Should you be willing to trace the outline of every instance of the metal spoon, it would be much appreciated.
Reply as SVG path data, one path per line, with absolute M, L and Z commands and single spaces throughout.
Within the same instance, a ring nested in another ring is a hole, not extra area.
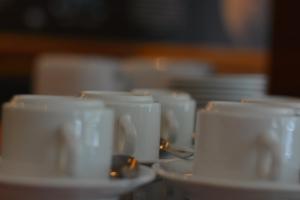
M 194 154 L 195 153 L 191 150 L 181 148 L 183 149 L 181 149 L 176 147 L 172 147 L 170 143 L 166 139 L 162 138 L 160 140 L 160 153 L 169 153 L 174 156 L 178 158 L 184 159 L 188 159 L 192 157 Z
M 126 178 L 131 179 L 137 177 L 139 173 L 139 164 L 137 160 L 134 157 L 126 155 L 114 155 L 112 159 L 112 164 L 110 174 L 109 174 L 111 179 L 121 179 Z

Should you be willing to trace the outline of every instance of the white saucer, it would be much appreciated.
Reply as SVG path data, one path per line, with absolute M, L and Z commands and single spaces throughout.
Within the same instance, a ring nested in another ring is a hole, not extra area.
M 163 161 L 159 163 L 154 165 L 153 167 L 157 173 L 175 187 L 176 187 L 182 190 L 188 198 L 192 199 L 227 200 L 296 200 L 300 200 L 300 185 L 294 184 L 279 183 L 263 182 L 251 182 L 237 181 L 223 180 L 208 178 L 194 177 L 192 173 L 192 161 L 188 161 L 176 159 L 171 160 Z
M 134 179 L 115 180 L 77 179 L 57 177 L 51 177 L 20 175 L 21 174 L 16 175 L 13 173 L 7 173 L 8 170 L 0 169 L 0 199 L 13 200 L 25 199 L 32 200 L 87 200 L 116 199 L 121 195 L 129 192 L 145 184 L 150 182 L 155 178 L 155 174 L 153 170 L 144 166 L 140 166 L 140 172 L 138 177 Z M 4 163 L 1 160 L 0 165 Z

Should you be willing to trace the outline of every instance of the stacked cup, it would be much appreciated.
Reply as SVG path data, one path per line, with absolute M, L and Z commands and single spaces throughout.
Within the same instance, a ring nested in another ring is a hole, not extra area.
M 295 116 L 295 111 L 289 108 L 276 106 L 267 106 L 259 104 L 251 104 L 227 102 L 210 102 L 205 109 L 198 112 L 196 144 L 196 150 L 193 171 L 197 177 L 211 178 L 223 180 L 254 181 L 265 181 L 293 183 L 299 183 L 300 157 L 296 154 L 299 152 L 300 130 L 300 124 L 299 117 Z
M 129 92 L 116 92 L 94 91 L 83 91 L 80 97 L 87 99 L 95 99 L 103 101 L 112 109 L 115 111 L 116 116 L 115 120 L 114 147 L 114 153 L 119 154 L 127 154 L 132 155 L 138 159 L 141 163 L 153 163 L 159 160 L 159 148 L 160 126 L 160 104 L 155 102 L 154 101 L 152 96 L 146 95 L 136 95 Z
M 161 137 L 165 139 L 173 145 L 178 147 L 187 148 L 192 148 L 193 144 L 194 122 L 196 105 L 195 101 L 186 93 L 167 90 L 155 89 L 136 89 L 132 92 L 136 94 L 152 95 L 156 101 L 160 103 L 162 107 L 161 118 Z
M 2 158 L 0 162 L 0 186 L 0 197 L 6 199 L 20 199 L 20 195 L 17 191 L 22 187 L 22 194 L 31 199 L 64 199 L 68 200 L 91 199 L 116 199 L 121 195 L 152 181 L 155 177 L 154 171 L 137 163 L 136 158 L 139 162 L 152 163 L 158 161 L 159 152 L 160 104 L 154 103 L 151 96 L 136 96 L 129 93 L 91 92 L 83 92 L 83 97 L 72 97 L 37 95 L 16 95 L 7 103 L 3 105 L 3 123 Z M 111 179 L 112 173 L 120 173 L 119 179 Z M 114 156 L 115 153 L 127 155 Z M 130 177 L 131 173 L 135 177 Z
M 105 107 L 103 103 L 99 101 L 83 101 L 77 98 L 69 97 L 29 95 L 18 95 L 3 106 L 3 138 L 2 157 L 5 164 L 9 166 L 13 170 L 13 166 L 20 166 L 13 172 L 25 175 L 50 176 L 65 176 L 83 178 L 96 178 L 107 179 L 110 169 L 112 154 L 113 111 Z

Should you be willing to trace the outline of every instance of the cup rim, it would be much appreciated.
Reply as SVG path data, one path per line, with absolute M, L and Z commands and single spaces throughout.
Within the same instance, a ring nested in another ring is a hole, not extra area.
M 94 67 L 95 69 L 99 69 L 99 64 L 102 64 L 100 68 L 117 68 L 120 63 L 120 59 L 119 59 L 115 57 L 103 57 L 95 55 L 85 56 L 78 54 L 61 54 L 52 53 L 48 54 L 44 54 L 39 57 L 36 61 L 35 63 L 37 67 L 41 68 L 52 68 L 56 69 L 60 68 L 67 69 L 74 68 L 74 66 L 78 69 L 84 69 L 87 67 Z
M 274 98 L 264 99 L 262 98 L 258 99 L 246 98 L 241 100 L 242 103 L 247 103 L 256 104 L 267 105 L 273 107 L 282 107 L 286 108 L 295 109 L 295 111 L 297 114 L 298 116 L 300 113 L 300 99 L 292 98 L 287 98 L 281 97 L 283 98 Z
M 207 105 L 203 110 L 203 112 L 212 112 L 216 113 L 233 114 L 241 116 L 251 116 L 255 115 L 260 116 L 258 115 L 267 116 L 295 116 L 296 114 L 295 110 L 291 108 L 283 107 L 278 107 L 266 106 L 258 104 L 244 103 L 239 102 L 219 101 L 210 101 Z
M 20 94 L 12 97 L 12 99 L 8 102 L 4 104 L 4 107 L 19 108 L 27 109 L 42 108 L 48 110 L 48 109 L 61 110 L 70 109 L 74 110 L 89 109 L 95 109 L 104 108 L 104 103 L 101 101 L 91 100 L 87 100 L 81 99 L 77 97 L 67 96 L 42 95 L 28 94 Z
M 97 99 L 102 100 L 106 103 L 116 102 L 127 103 L 154 103 L 153 97 L 151 95 L 135 94 L 131 92 L 117 91 L 94 91 L 90 90 L 92 91 L 83 91 L 81 92 L 81 96 L 82 98 L 93 99 Z
M 135 94 L 148 95 L 153 95 L 151 96 L 160 95 L 167 95 L 173 92 L 172 91 L 172 90 L 165 89 L 153 88 L 136 88 L 130 91 Z
M 182 92 L 172 92 L 171 94 L 167 95 L 162 95 L 159 97 L 159 101 L 163 102 L 174 101 L 191 101 L 192 99 L 190 95 L 186 93 Z
M 139 89 L 135 89 L 131 91 L 136 94 L 152 95 L 156 100 L 160 102 L 178 101 L 188 101 L 192 100 L 191 96 L 187 93 L 179 91 L 173 90 L 162 89 L 148 88 L 143 88 Z M 171 103 L 173 102 L 169 102 Z

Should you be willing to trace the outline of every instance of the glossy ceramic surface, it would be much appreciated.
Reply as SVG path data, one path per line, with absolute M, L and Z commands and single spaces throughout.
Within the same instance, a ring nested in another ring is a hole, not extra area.
M 231 180 L 268 180 L 291 183 L 299 183 L 299 178 L 300 160 L 298 155 L 300 151 L 299 145 L 300 137 L 300 123 L 298 118 L 294 116 L 294 110 L 285 108 L 273 108 L 248 104 L 221 102 L 211 102 L 205 109 L 198 112 L 196 146 L 194 169 L 194 174 L 200 177 L 215 178 L 221 178 Z
M 82 55 L 62 54 L 45 54 L 38 57 L 35 63 L 33 74 L 33 92 L 36 94 L 63 95 L 70 95 L 74 96 L 83 90 L 122 90 L 126 89 L 127 82 L 123 77 L 120 68 L 120 60 L 115 58 Z
M 207 177 L 195 176 L 192 171 L 193 163 L 192 161 L 186 161 L 178 159 L 173 159 L 165 161 L 161 161 L 153 166 L 159 176 L 166 180 L 168 184 L 169 184 L 177 190 L 182 191 L 185 197 L 194 200 L 202 199 L 219 200 L 221 199 L 226 200 L 241 200 L 239 199 L 248 200 L 295 200 L 299 198 L 300 192 L 300 184 L 292 184 L 268 182 L 260 182 L 229 180 L 209 178 Z
M 2 155 L 4 160 L 16 163 L 21 163 L 27 167 L 21 170 L 30 171 L 34 174 L 70 176 L 73 177 L 108 178 L 108 173 L 110 168 L 112 153 L 113 111 L 104 107 L 103 102 L 83 100 L 78 98 L 34 95 L 19 95 L 14 98 L 3 106 L 3 126 Z M 35 170 L 31 170 L 33 166 Z
M 128 77 L 131 89 L 136 88 L 167 88 L 170 81 L 176 78 L 186 78 L 188 79 L 201 77 L 207 75 L 211 75 L 214 71 L 212 67 L 208 64 L 197 61 L 175 59 L 161 58 L 150 59 L 144 58 L 131 58 L 124 61 L 121 69 Z
M 140 162 L 151 163 L 156 162 L 159 158 L 160 123 L 161 108 L 160 104 L 154 102 L 152 96 L 142 95 L 136 95 L 131 93 L 115 92 L 88 91 L 86 92 L 82 92 L 82 98 L 94 99 L 98 99 L 103 101 L 115 111 L 116 118 L 115 119 L 115 153 L 124 153 L 132 155 Z M 136 135 L 124 134 L 124 129 L 121 123 L 124 116 L 128 117 L 128 122 L 133 125 L 127 130 L 129 131 L 135 129 Z
M 294 110 L 299 117 L 300 113 L 300 99 L 289 97 L 272 96 L 268 96 L 264 98 L 253 98 L 243 99 L 242 102 L 245 103 L 250 103 L 259 104 L 267 106 L 278 107 L 283 107 L 290 108 Z
M 192 137 L 194 130 L 194 122 L 196 106 L 195 102 L 187 93 L 177 92 L 169 90 L 151 89 L 136 89 L 132 92 L 139 94 L 151 94 L 154 98 L 157 101 L 162 104 L 161 131 L 161 136 L 169 141 L 173 146 L 192 148 Z
M 0 198 L 2 199 L 17 200 L 26 198 L 32 200 L 51 200 L 55 199 L 60 200 L 80 200 L 84 199 L 91 200 L 117 199 L 121 195 L 129 192 L 139 187 L 152 181 L 155 177 L 155 173 L 150 169 L 141 165 L 138 177 L 133 179 L 113 180 L 95 179 L 69 178 L 46 176 L 38 176 L 26 174 L 16 174 L 22 166 L 13 164 L 13 165 L 0 161 Z

